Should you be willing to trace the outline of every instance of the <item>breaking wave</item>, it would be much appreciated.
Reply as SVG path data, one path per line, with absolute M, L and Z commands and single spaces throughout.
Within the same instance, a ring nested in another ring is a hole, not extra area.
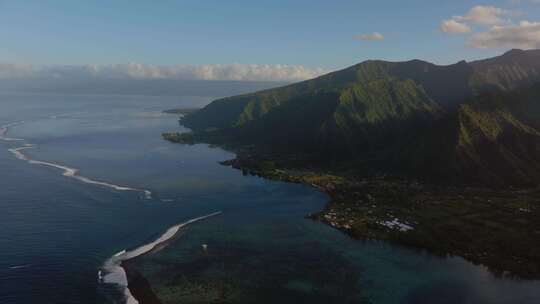
M 121 265 L 122 262 L 142 255 L 149 252 L 159 245 L 167 241 L 176 235 L 180 229 L 190 224 L 221 214 L 223 212 L 219 211 L 207 215 L 191 219 L 183 223 L 171 227 L 155 240 L 130 251 L 123 250 L 117 253 L 107 260 L 102 267 L 102 269 L 98 271 L 98 280 L 102 283 L 119 285 L 123 290 L 125 300 L 127 304 L 137 304 L 139 303 L 132 295 L 128 287 L 128 282 L 125 270 Z
M 22 269 L 27 268 L 33 265 L 29 264 L 24 264 L 22 265 L 16 265 L 10 266 L 7 268 L 11 270 Z
M 152 192 L 148 190 L 122 186 L 101 181 L 78 175 L 79 170 L 77 169 L 51 162 L 35 160 L 31 159 L 30 157 L 23 153 L 23 150 L 34 148 L 34 145 L 26 143 L 22 146 L 8 149 L 17 159 L 25 161 L 31 164 L 46 166 L 62 170 L 64 176 L 76 179 L 84 183 L 107 187 L 119 191 L 130 191 L 142 193 L 146 199 L 152 199 Z M 24 123 L 24 121 L 20 121 L 0 126 L 0 140 L 9 141 L 24 141 L 24 139 L 6 137 L 10 127 L 16 126 Z M 54 118 L 58 116 L 50 116 Z
M 0 139 L 6 141 L 24 141 L 24 139 L 14 138 L 7 137 L 7 134 L 9 130 L 9 128 L 14 126 L 19 125 L 24 123 L 24 121 L 18 121 L 16 122 L 10 123 L 3 126 L 0 126 Z

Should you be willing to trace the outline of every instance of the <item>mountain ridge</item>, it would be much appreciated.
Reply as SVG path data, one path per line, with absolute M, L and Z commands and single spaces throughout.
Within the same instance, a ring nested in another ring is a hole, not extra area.
M 185 116 L 180 123 L 192 129 L 194 134 L 203 141 L 226 142 L 240 146 L 253 146 L 260 150 L 288 154 L 300 153 L 313 155 L 320 162 L 341 162 L 355 164 L 354 171 L 372 174 L 388 174 L 423 180 L 435 180 L 446 183 L 476 183 L 490 186 L 535 184 L 540 178 L 539 154 L 540 140 L 538 129 L 540 118 L 523 116 L 525 110 L 514 107 L 514 102 L 527 108 L 538 109 L 540 87 L 534 84 L 540 83 L 540 51 L 511 50 L 500 56 L 468 63 L 464 61 L 449 65 L 437 65 L 421 60 L 398 62 L 370 60 L 309 80 L 277 88 L 216 100 L 201 110 Z
M 401 63 L 369 61 L 311 80 L 285 87 L 218 100 L 201 110 L 184 116 L 179 123 L 192 128 L 192 132 L 163 134 L 170 141 L 190 144 L 202 142 L 214 144 L 236 152 L 236 158 L 222 163 L 252 174 L 275 180 L 301 183 L 314 187 L 328 195 L 330 199 L 324 210 L 308 215 L 358 239 L 389 241 L 443 255 L 460 256 L 472 262 L 482 264 L 497 275 L 534 279 L 540 278 L 540 249 L 532 245 L 540 242 L 537 220 L 540 213 L 540 81 L 540 51 L 520 51 L 514 50 L 496 58 L 468 63 L 463 61 L 450 66 L 438 66 L 418 60 Z

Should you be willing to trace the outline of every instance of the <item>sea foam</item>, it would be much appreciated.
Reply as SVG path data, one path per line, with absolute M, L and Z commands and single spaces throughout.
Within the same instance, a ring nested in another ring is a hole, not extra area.
M 14 126 L 19 125 L 24 123 L 24 121 L 16 121 L 18 122 L 14 122 L 1 126 L 0 127 L 0 139 L 6 141 L 24 141 L 24 139 L 17 138 L 13 138 L 7 137 L 7 134 L 9 130 L 9 128 Z
M 46 166 L 62 170 L 64 176 L 76 179 L 84 183 L 96 185 L 111 188 L 118 191 L 130 191 L 143 193 L 146 199 L 152 199 L 152 192 L 148 190 L 122 186 L 101 181 L 78 175 L 79 170 L 77 169 L 51 162 L 34 160 L 22 152 L 24 150 L 34 148 L 34 145 L 30 144 L 24 144 L 23 146 L 15 148 L 8 149 L 17 159 L 26 161 L 31 164 Z M 11 127 L 25 123 L 23 121 L 16 122 L 0 126 L 0 140 L 9 141 L 24 141 L 24 139 L 10 138 L 6 136 L 10 127 Z
M 103 283 L 110 284 L 114 284 L 122 288 L 124 294 L 125 300 L 127 304 L 137 304 L 139 303 L 132 295 L 128 287 L 128 282 L 125 270 L 121 265 L 122 262 L 142 255 L 149 252 L 159 245 L 167 241 L 176 235 L 180 229 L 190 224 L 221 214 L 223 212 L 219 211 L 207 215 L 191 219 L 182 223 L 171 227 L 163 233 L 160 237 L 153 241 L 129 251 L 123 250 L 115 254 L 104 263 L 101 270 L 98 271 L 98 279 Z

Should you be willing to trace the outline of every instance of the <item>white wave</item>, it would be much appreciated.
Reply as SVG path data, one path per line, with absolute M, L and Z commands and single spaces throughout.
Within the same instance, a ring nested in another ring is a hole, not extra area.
M 48 118 L 52 119 L 67 118 L 78 115 L 82 114 L 86 114 L 88 112 L 82 111 L 80 112 L 73 112 L 61 113 L 50 115 Z
M 102 186 L 107 187 L 114 189 L 118 191 L 129 191 L 140 192 L 144 194 L 146 199 L 151 199 L 152 195 L 151 191 L 147 190 L 121 186 L 105 182 L 91 179 L 87 177 L 77 175 L 79 170 L 77 169 L 54 163 L 42 161 L 34 160 L 28 157 L 28 156 L 21 152 L 23 150 L 33 148 L 33 145 L 28 145 L 28 144 L 22 147 L 7 149 L 14 154 L 17 159 L 24 160 L 31 164 L 47 166 L 59 169 L 64 171 L 63 175 L 67 177 L 73 178 L 78 180 L 84 183 Z
M 174 226 L 170 228 L 157 239 L 149 243 L 130 251 L 123 250 L 115 254 L 105 262 L 102 267 L 103 271 L 99 270 L 98 275 L 98 279 L 101 278 L 101 283 L 114 284 L 120 286 L 123 290 L 125 298 L 126 304 L 137 304 L 139 303 L 133 296 L 129 290 L 128 285 L 127 277 L 124 269 L 121 265 L 122 262 L 131 259 L 149 252 L 157 246 L 172 238 L 180 229 L 190 224 L 221 214 L 223 212 L 219 211 L 207 215 L 195 218 Z M 102 275 L 104 271 L 106 275 Z
M 21 147 L 15 148 L 11 148 L 7 150 L 12 153 L 13 153 L 16 158 L 22 160 L 29 161 L 29 159 L 26 155 L 19 151 L 26 149 L 32 148 L 32 146 L 26 146 L 26 145 Z
M 31 144 L 24 144 L 23 146 L 15 148 L 8 149 L 17 159 L 24 160 L 31 164 L 47 166 L 63 170 L 63 174 L 64 176 L 73 178 L 85 183 L 102 186 L 114 189 L 118 191 L 131 191 L 143 193 L 146 199 L 152 199 L 152 192 L 145 189 L 140 189 L 117 185 L 84 177 L 77 174 L 79 170 L 74 168 L 69 167 L 50 162 L 33 160 L 22 152 L 22 150 L 29 149 L 35 147 Z M 24 121 L 19 121 L 0 126 L 0 139 L 6 141 L 24 141 L 24 139 L 9 138 L 5 136 L 11 127 L 25 123 Z M 59 114 L 54 117 L 65 116 L 69 114 Z
M 126 253 L 126 250 L 125 249 L 121 251 L 113 255 L 116 257 L 120 256 Z
M 24 123 L 24 121 L 16 121 L 18 122 L 14 122 L 1 126 L 0 127 L 0 139 L 6 141 L 24 141 L 24 139 L 17 138 L 13 138 L 7 137 L 7 134 L 9 130 L 9 128 L 14 126 L 19 125 Z
M 20 269 L 27 268 L 31 266 L 31 264 L 26 264 L 22 265 L 17 265 L 11 266 L 8 268 L 14 270 L 16 269 Z
M 148 190 L 143 190 L 144 195 L 145 193 L 145 198 L 147 199 L 151 199 L 152 197 L 152 192 Z
M 7 128 L 18 125 L 23 124 L 26 122 L 23 120 L 20 121 L 17 121 L 9 123 L 0 127 L 1 128 Z

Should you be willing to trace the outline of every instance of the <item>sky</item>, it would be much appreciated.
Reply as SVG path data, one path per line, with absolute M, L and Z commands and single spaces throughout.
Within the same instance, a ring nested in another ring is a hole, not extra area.
M 146 1 L 132 0 L 90 1 L 58 0 L 0 0 L 0 77 L 19 77 L 74 74 L 123 77 L 198 79 L 267 80 L 293 81 L 314 77 L 326 72 L 346 67 L 368 59 L 398 60 L 421 59 L 440 64 L 446 64 L 495 56 L 511 48 L 540 48 L 540 0 L 437 1 L 433 0 L 373 1 L 349 0 L 250 0 L 177 0 Z

